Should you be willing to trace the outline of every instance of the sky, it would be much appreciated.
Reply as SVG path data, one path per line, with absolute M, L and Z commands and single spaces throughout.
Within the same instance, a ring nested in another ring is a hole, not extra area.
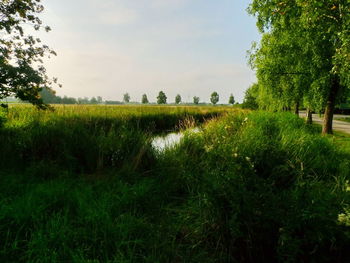
M 57 52 L 58 56 L 45 62 L 49 75 L 58 78 L 63 87 L 56 87 L 57 95 L 63 96 L 82 97 L 102 96 L 106 100 L 122 100 L 124 93 L 129 92 L 132 101 L 141 101 L 142 94 L 147 94 L 150 101 L 155 101 L 159 91 L 165 91 L 169 102 L 173 102 L 177 93 L 181 95 L 183 101 L 192 102 L 194 96 L 199 96 L 201 101 L 209 101 L 211 92 L 218 91 L 221 103 L 227 103 L 231 92 L 237 101 L 243 101 L 244 92 L 255 80 L 255 74 L 247 64 L 247 53 L 253 41 L 258 41 L 260 37 L 255 25 L 255 19 L 246 13 L 250 0 L 73 0 L 44 0 L 45 11 L 42 15 L 43 22 L 52 28 L 52 32 L 39 34 L 42 40 Z

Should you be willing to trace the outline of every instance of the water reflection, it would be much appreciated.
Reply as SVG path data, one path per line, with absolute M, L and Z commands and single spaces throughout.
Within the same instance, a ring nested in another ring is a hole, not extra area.
M 155 150 L 159 151 L 163 151 L 168 148 L 170 148 L 174 146 L 179 143 L 184 136 L 184 133 L 182 132 L 178 133 L 172 133 L 168 134 L 165 136 L 159 136 L 155 137 L 152 141 L 152 146 Z M 188 131 L 195 133 L 201 132 L 199 128 L 195 128 Z

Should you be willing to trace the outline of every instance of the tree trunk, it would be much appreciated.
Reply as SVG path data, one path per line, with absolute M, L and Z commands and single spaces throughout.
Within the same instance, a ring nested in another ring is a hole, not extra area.
M 295 105 L 294 112 L 298 117 L 299 115 L 299 101 L 297 101 Z
M 334 76 L 332 80 L 331 87 L 327 100 L 327 102 L 324 115 L 324 120 L 323 125 L 322 134 L 331 134 L 333 133 L 332 126 L 334 111 L 335 106 L 335 102 L 338 92 L 340 88 L 340 83 L 339 78 L 338 76 Z
M 307 108 L 306 117 L 306 124 L 312 124 L 313 120 L 312 119 L 312 112 L 310 108 Z

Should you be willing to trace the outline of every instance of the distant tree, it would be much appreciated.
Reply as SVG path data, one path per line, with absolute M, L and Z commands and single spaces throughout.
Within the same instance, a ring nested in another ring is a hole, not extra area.
M 85 97 L 83 98 L 78 98 L 77 103 L 80 104 L 89 104 L 90 102 L 89 98 Z
M 218 103 L 219 99 L 219 94 L 217 92 L 213 92 L 211 95 L 211 96 L 210 100 L 213 105 L 216 105 Z
M 197 105 L 199 104 L 200 98 L 196 96 L 194 96 L 193 99 L 193 103 Z
M 231 94 L 229 98 L 229 104 L 230 104 L 234 105 L 235 101 L 233 94 Z
M 129 93 L 125 93 L 123 97 L 123 101 L 126 103 L 129 103 L 130 101 L 130 97 Z
M 175 103 L 178 104 L 182 103 L 181 102 L 181 96 L 178 94 L 175 99 Z
M 157 97 L 157 103 L 160 104 L 166 104 L 167 102 L 167 98 L 164 92 L 162 91 L 160 91 L 158 96 Z
M 103 102 L 103 100 L 101 96 L 97 96 L 97 100 L 98 104 L 102 104 Z
M 98 102 L 98 100 L 94 97 L 92 97 L 90 101 L 91 104 L 97 104 Z
M 75 98 L 71 97 L 64 96 L 61 100 L 61 103 L 64 104 L 76 104 L 77 102 L 77 100 Z
M 142 104 L 148 104 L 149 102 L 146 94 L 143 94 L 142 97 L 142 102 L 141 100 Z
M 62 104 L 63 102 L 62 103 L 62 98 L 60 96 L 56 96 L 55 101 L 54 103 L 58 104 Z
M 55 91 L 54 91 L 51 89 L 46 88 L 44 87 L 40 92 L 40 96 L 43 102 L 43 103 L 47 104 L 56 103 L 56 98 L 57 96 L 55 95 Z

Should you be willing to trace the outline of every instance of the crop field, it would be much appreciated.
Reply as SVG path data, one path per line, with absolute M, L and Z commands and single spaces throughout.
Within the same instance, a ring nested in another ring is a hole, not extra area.
M 350 155 L 348 149 L 339 147 L 332 137 L 321 136 L 317 127 L 305 125 L 303 120 L 290 113 L 251 112 L 232 107 L 113 106 L 55 106 L 55 111 L 38 111 L 30 106 L 12 105 L 7 113 L 2 113 L 0 132 L 0 262 L 259 262 L 331 262 L 345 262 L 349 259 L 350 225 L 349 163 Z M 160 152 L 151 147 L 152 138 L 172 131 L 182 131 L 184 136 L 179 143 Z M 191 132 L 191 127 L 200 127 L 198 132 Z

